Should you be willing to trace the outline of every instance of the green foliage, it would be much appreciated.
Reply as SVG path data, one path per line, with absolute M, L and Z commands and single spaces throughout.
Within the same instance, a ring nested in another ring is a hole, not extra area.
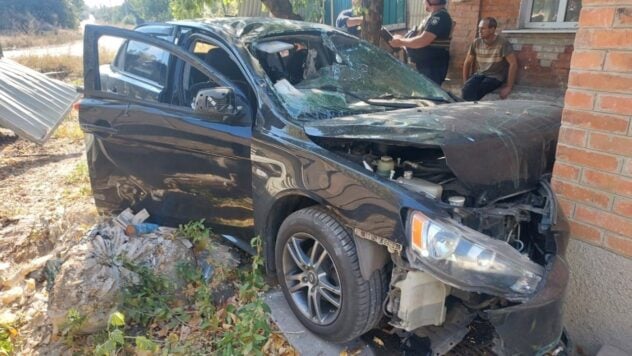
M 66 345 L 71 346 L 75 344 L 75 339 L 83 324 L 86 318 L 85 316 L 81 315 L 79 311 L 75 308 L 71 308 L 67 313 L 64 321 L 61 326 L 60 331 Z
M 254 301 L 241 307 L 235 314 L 233 306 L 228 306 L 225 324 L 233 326 L 229 331 L 225 332 L 218 344 L 219 351 L 225 356 L 238 354 L 245 355 L 253 354 L 258 355 L 262 355 L 261 350 L 270 336 L 271 332 L 268 315 L 270 311 L 269 307 L 266 305 L 260 297 Z
M 205 0 L 170 0 L 169 5 L 174 18 L 179 19 L 186 19 L 199 18 L 203 17 L 204 6 Z
M 118 328 L 126 326 L 124 320 L 125 318 L 123 314 L 119 312 L 115 312 L 110 315 L 108 326 L 108 336 L 107 340 L 103 343 L 96 346 L 94 353 L 98 356 L 105 356 L 116 355 L 120 349 L 125 346 L 125 337 L 123 331 Z
M 146 22 L 171 20 L 172 17 L 169 5 L 169 0 L 126 0 L 126 5 L 127 3 L 131 7 L 130 11 L 134 11 L 139 16 Z
M 129 336 L 125 336 L 123 329 L 125 326 L 125 315 L 118 311 L 110 314 L 108 326 L 107 339 L 103 342 L 95 347 L 94 354 L 98 356 L 106 356 L 117 355 L 126 345 L 126 339 L 133 339 L 135 345 L 136 351 L 143 351 L 156 352 L 159 348 L 158 344 L 144 336 L 139 336 L 133 337 Z
M 10 325 L 6 324 L 0 324 L 0 356 L 7 356 L 12 355 L 14 350 L 14 346 L 13 341 L 17 335 L 17 330 Z
M 79 22 L 79 18 L 84 7 L 83 0 L 49 0 L 45 1 L 37 0 L 28 0 L 14 1 L 2 0 L 0 3 L 0 30 L 17 30 L 27 33 L 36 33 L 41 32 L 48 27 L 76 28 Z
M 109 320 L 109 325 L 111 325 L 115 327 L 124 327 L 125 325 L 125 315 L 118 311 L 111 314 Z
M 132 322 L 145 326 L 155 319 L 162 321 L 168 321 L 177 316 L 183 311 L 179 308 L 172 308 L 170 305 L 174 295 L 174 286 L 165 278 L 154 273 L 147 267 L 135 265 L 129 262 L 124 262 L 125 267 L 139 275 L 140 282 L 124 289 L 122 307 L 126 314 Z
M 324 0 L 290 0 L 294 12 L 302 16 L 305 21 L 319 23 L 323 23 L 324 13 Z
M 265 273 L 263 265 L 262 248 L 262 240 L 260 237 L 256 237 L 251 240 L 251 246 L 255 248 L 256 254 L 253 256 L 250 270 L 241 273 L 241 285 L 239 289 L 239 295 L 241 300 L 250 301 L 254 299 L 260 291 L 261 291 L 266 287 L 265 278 Z
M 203 320 L 203 327 L 209 326 L 212 319 L 215 314 L 216 309 L 213 303 L 212 294 L 212 289 L 204 279 L 202 272 L 190 263 L 180 263 L 177 267 L 178 275 L 193 289 L 192 294 L 194 306 Z
M 206 17 L 216 17 L 235 16 L 237 15 L 239 2 L 238 0 L 170 0 L 169 5 L 174 18 L 179 19 L 190 19 Z
M 143 351 L 156 352 L 159 348 L 158 344 L 144 336 L 139 336 L 135 338 L 135 342 L 136 348 L 139 351 Z
M 178 233 L 182 236 L 189 240 L 194 244 L 202 244 L 207 245 L 210 239 L 211 230 L 204 226 L 205 219 L 202 219 L 198 221 L 191 221 L 184 225 L 179 225 Z
M 86 161 L 80 161 L 71 172 L 65 179 L 65 183 L 70 185 L 87 184 L 89 183 L 89 178 L 88 167 Z
M 132 25 L 136 24 L 134 16 L 130 11 L 129 6 L 115 6 L 113 7 L 103 7 L 98 9 L 98 11 L 93 11 L 96 20 L 100 23 L 115 24 Z
M 251 240 L 251 246 L 258 252 L 244 272 L 232 269 L 226 271 L 220 266 L 215 266 L 213 279 L 206 280 L 201 269 L 189 262 L 178 263 L 176 272 L 184 288 L 176 291 L 175 285 L 146 267 L 136 265 L 128 261 L 122 261 L 125 267 L 138 275 L 134 285 L 123 290 L 121 310 L 109 315 L 108 329 L 89 343 L 91 352 L 100 356 L 131 354 L 146 355 L 150 354 L 177 355 L 200 354 L 227 355 L 261 355 L 269 340 L 273 336 L 269 315 L 270 310 L 261 297 L 261 292 L 266 288 L 262 255 L 262 240 L 258 237 Z M 210 241 L 211 235 L 203 220 L 191 222 L 180 227 L 180 234 L 196 243 Z M 233 296 L 226 305 L 215 305 L 212 298 L 216 288 L 227 283 L 236 283 L 239 277 L 239 296 Z M 70 310 L 68 314 L 69 325 L 80 325 L 83 319 L 78 312 Z

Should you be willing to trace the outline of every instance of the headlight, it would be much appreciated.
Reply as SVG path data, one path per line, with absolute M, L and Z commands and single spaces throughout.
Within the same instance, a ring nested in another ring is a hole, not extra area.
M 538 284 L 542 280 L 544 271 L 543 267 L 531 261 L 528 257 L 521 254 L 504 241 L 496 240 L 474 230 L 447 219 L 443 220 L 432 220 L 420 212 L 415 211 L 409 216 L 408 229 L 413 255 L 409 257 L 420 262 L 439 279 L 460 289 L 502 296 L 510 300 L 520 301 L 525 300 L 536 291 Z

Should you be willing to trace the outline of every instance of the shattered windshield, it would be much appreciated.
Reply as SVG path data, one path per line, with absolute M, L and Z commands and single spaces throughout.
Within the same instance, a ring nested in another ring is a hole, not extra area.
M 298 34 L 279 37 L 254 44 L 250 47 L 273 84 L 274 90 L 287 110 L 294 118 L 304 120 L 316 120 L 364 113 L 377 112 L 421 105 L 420 100 L 424 99 L 438 103 L 453 101 L 442 89 L 407 66 L 398 61 L 384 51 L 357 39 L 335 33 L 322 33 L 321 35 L 307 34 Z

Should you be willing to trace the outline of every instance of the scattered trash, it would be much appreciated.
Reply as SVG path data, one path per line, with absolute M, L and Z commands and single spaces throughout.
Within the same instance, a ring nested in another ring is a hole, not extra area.
M 125 228 L 125 234 L 130 237 L 143 235 L 151 233 L 155 231 L 159 228 L 159 225 L 150 223 L 141 223 L 137 224 L 133 224 L 129 225 Z
M 118 225 L 121 229 L 125 230 L 128 225 L 136 224 L 140 224 L 144 222 L 150 216 L 146 209 L 143 209 L 136 214 L 129 208 L 127 208 L 118 215 L 118 216 L 113 219 L 114 223 Z
M 196 254 L 196 260 L 198 268 L 202 271 L 204 281 L 208 283 L 212 279 L 214 272 L 214 267 L 208 263 L 208 258 L 209 254 L 208 250 L 202 250 Z
M 126 227 L 131 225 L 140 226 L 150 215 L 144 210 L 134 215 L 131 209 L 127 209 L 118 216 L 91 229 L 81 242 L 72 248 L 55 277 L 50 294 L 48 312 L 55 334 L 66 318 L 67 311 L 75 307 L 86 319 L 78 333 L 89 334 L 105 329 L 111 312 L 116 311 L 123 288 L 139 282 L 139 276 L 126 267 L 128 263 L 146 267 L 176 284 L 182 283 L 177 273 L 177 265 L 182 262 L 193 262 L 194 258 L 190 246 L 176 236 L 176 229 L 156 226 L 150 232 L 144 227 L 140 238 L 131 238 L 125 234 Z M 55 269 L 51 264 L 50 273 L 54 275 Z
M 55 278 L 57 275 L 63 262 L 62 260 L 58 259 L 51 259 L 46 262 L 44 269 L 44 274 L 46 278 L 47 283 L 47 287 L 46 287 L 49 292 L 53 285 Z

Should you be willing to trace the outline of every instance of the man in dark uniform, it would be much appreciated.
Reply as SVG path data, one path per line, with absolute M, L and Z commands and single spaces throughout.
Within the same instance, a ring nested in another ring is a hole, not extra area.
M 361 0 L 352 0 L 352 8 L 341 11 L 336 20 L 336 24 L 335 24 L 337 28 L 345 29 L 349 34 L 359 37 L 360 35 L 360 27 L 364 17 L 356 15 L 361 6 Z
M 399 35 L 395 35 L 389 43 L 393 48 L 405 47 L 411 60 L 415 63 L 417 70 L 438 84 L 441 85 L 445 79 L 448 69 L 450 55 L 449 57 L 450 38 L 453 26 L 453 22 L 446 8 L 447 0 L 426 0 L 426 10 L 429 14 L 421 25 L 417 35 L 409 38 L 404 38 Z

